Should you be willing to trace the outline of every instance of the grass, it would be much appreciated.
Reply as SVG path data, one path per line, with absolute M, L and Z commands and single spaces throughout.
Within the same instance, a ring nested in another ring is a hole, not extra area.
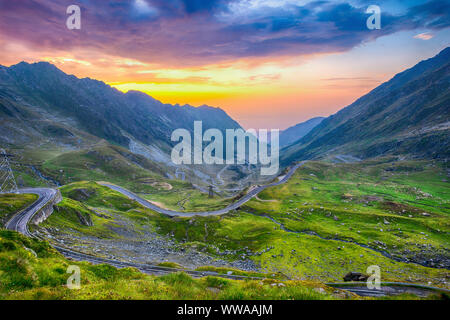
M 104 238 L 121 238 L 116 231 L 116 219 L 125 218 L 132 223 L 128 226 L 136 232 L 149 227 L 162 235 L 171 235 L 182 246 L 196 248 L 219 258 L 228 260 L 249 259 L 262 267 L 259 273 L 302 282 L 325 282 L 342 281 L 342 277 L 349 271 L 364 272 L 369 265 L 378 265 L 381 269 L 382 281 L 397 281 L 426 284 L 448 288 L 449 270 L 421 266 L 414 263 L 399 262 L 382 255 L 379 251 L 388 251 L 392 256 L 415 260 L 428 261 L 433 258 L 436 265 L 448 258 L 450 223 L 450 192 L 446 181 L 448 168 L 442 163 L 435 161 L 406 161 L 393 163 L 382 159 L 355 164 L 336 164 L 321 162 L 309 162 L 296 173 L 288 183 L 268 189 L 258 196 L 262 199 L 275 201 L 266 202 L 253 199 L 237 211 L 218 217 L 169 218 L 147 209 L 116 192 L 91 181 L 73 183 L 60 188 L 64 198 L 53 215 L 41 226 L 59 229 L 63 232 L 84 234 Z M 134 185 L 134 192 L 156 192 L 149 198 L 174 208 L 192 190 L 182 182 L 171 182 L 173 189 L 169 190 L 146 184 Z M 224 206 L 228 202 L 193 196 L 185 207 L 188 211 L 212 206 L 212 202 L 216 201 L 216 207 Z M 138 281 L 123 285 L 131 290 L 141 290 Z M 83 225 L 80 215 L 91 219 L 93 226 Z M 215 272 L 224 273 L 231 271 L 236 274 L 243 271 L 220 268 Z M 213 267 L 204 266 L 199 270 L 212 271 Z M 107 284 L 101 284 L 98 290 L 105 290 Z M 132 179 L 126 183 L 134 184 Z
M 162 219 L 157 221 L 160 232 L 173 234 L 178 241 L 201 248 L 213 254 L 218 250 L 235 250 L 229 257 L 233 259 L 241 257 L 247 247 L 253 252 L 259 252 L 269 247 L 269 251 L 259 255 L 250 256 L 253 261 L 260 263 L 265 272 L 280 272 L 293 278 L 308 279 L 319 279 L 323 281 L 340 281 L 345 273 L 352 271 L 365 272 L 368 266 L 375 264 L 381 267 L 385 280 L 427 283 L 447 287 L 448 272 L 444 269 L 428 268 L 412 263 L 398 262 L 382 255 L 379 251 L 388 251 L 393 257 L 426 260 L 435 258 L 439 255 L 448 259 L 450 221 L 448 217 L 450 193 L 444 180 L 446 167 L 437 162 L 402 162 L 394 164 L 382 161 L 357 164 L 336 164 L 311 162 L 297 172 L 287 184 L 268 189 L 259 196 L 263 199 L 275 199 L 275 202 L 262 202 L 255 199 L 246 204 L 241 211 L 220 217 L 177 218 L 170 221 Z
M 205 266 L 203 267 L 199 267 L 195 269 L 198 271 L 215 272 L 215 273 L 232 275 L 243 276 L 259 278 L 266 278 L 273 279 L 286 280 L 286 277 L 279 273 L 270 274 L 259 272 L 248 271 L 244 271 L 237 269 L 233 268 L 219 267 L 209 266 Z
M 302 259 L 288 258 L 281 259 L 277 262 L 263 256 L 261 262 L 271 268 L 293 268 L 292 274 L 336 273 L 337 266 L 344 265 L 348 269 L 364 271 L 364 265 L 382 263 L 387 276 L 422 282 L 431 281 L 435 278 L 444 279 L 448 277 L 447 270 L 425 269 L 417 265 L 397 263 L 390 259 L 386 260 L 377 253 L 352 244 L 319 238 L 337 239 L 355 242 L 379 250 L 387 251 L 396 256 L 406 256 L 413 259 L 415 255 L 421 255 L 430 260 L 438 254 L 448 258 L 450 222 L 449 218 L 450 208 L 449 204 L 450 192 L 444 180 L 446 168 L 441 163 L 417 162 L 386 163 L 334 164 L 319 162 L 309 162 L 297 172 L 287 184 L 265 190 L 259 197 L 266 200 L 273 199 L 278 201 L 271 202 L 251 201 L 243 208 L 253 214 L 274 221 L 288 231 L 289 237 L 278 237 L 280 249 L 284 254 L 292 248 L 298 253 L 305 245 L 308 249 L 303 255 L 319 261 L 315 266 Z M 312 232 L 319 236 L 307 235 Z
M 169 209 L 181 211 L 198 211 L 213 208 L 220 208 L 230 203 L 231 199 L 216 198 L 212 199 L 208 198 L 208 194 L 203 193 L 186 181 L 165 179 L 165 171 L 157 164 L 141 156 L 131 153 L 127 150 L 117 146 L 101 145 L 87 150 L 75 151 L 55 155 L 50 152 L 49 157 L 42 165 L 42 171 L 48 176 L 64 185 L 80 181 L 106 181 L 119 185 L 139 194 L 148 200 L 156 202 Z M 42 155 L 38 153 L 37 158 L 42 159 Z
M 0 194 L 0 226 L 4 226 L 12 217 L 16 213 L 27 207 L 37 200 L 37 195 L 31 194 Z
M 59 188 L 63 197 L 63 201 L 56 205 L 53 213 L 45 222 L 41 224 L 41 227 L 62 229 L 67 233 L 74 233 L 88 235 L 103 238 L 111 238 L 120 239 L 120 237 L 114 229 L 120 227 L 117 223 L 117 218 L 125 218 L 132 222 L 131 228 L 137 233 L 143 225 L 149 225 L 149 217 L 157 214 L 145 208 L 136 202 L 129 199 L 117 192 L 93 182 L 78 182 Z M 87 224 L 87 221 L 92 222 Z
M 105 299 L 225 299 L 239 300 L 244 299 L 335 299 L 339 296 L 333 295 L 334 289 L 326 287 L 326 291 L 322 293 L 317 292 L 314 288 L 323 287 L 319 284 L 294 281 L 285 282 L 280 286 L 276 280 L 251 280 L 239 281 L 210 277 L 194 279 L 183 273 L 174 273 L 158 277 L 144 274 L 132 268 L 119 269 L 106 265 L 93 265 L 83 262 L 68 261 L 53 249 L 47 242 L 27 238 L 15 232 L 0 230 L 0 299 L 74 299 L 78 300 Z M 69 265 L 75 265 L 81 268 L 81 288 L 77 290 L 69 290 L 66 285 L 69 276 L 66 272 Z
M 391 251 L 413 250 L 419 244 L 431 245 L 437 249 L 445 251 L 449 244 L 448 233 L 450 229 L 449 211 L 450 192 L 442 176 L 444 169 L 415 162 L 416 163 L 399 165 L 395 175 L 385 170 L 393 168 L 392 164 L 376 165 L 372 166 L 362 165 L 333 165 L 322 163 L 309 163 L 292 178 L 288 184 L 265 191 L 260 197 L 266 199 L 283 199 L 272 203 L 253 201 L 247 205 L 249 209 L 258 214 L 268 215 L 280 222 L 288 229 L 296 231 L 313 231 L 324 237 L 337 237 L 365 244 L 370 244 L 380 240 Z M 424 212 L 431 216 L 423 216 Z
M 43 171 L 54 179 L 60 181 L 62 185 L 77 181 L 88 180 L 106 180 L 117 183 L 124 184 L 129 184 L 129 182 L 147 178 L 157 178 L 162 176 L 163 171 L 154 163 L 141 156 L 133 154 L 123 148 L 107 144 L 97 146 L 87 150 L 75 151 L 65 153 L 49 159 L 45 161 L 42 166 Z
M 169 218 L 146 209 L 116 192 L 91 182 L 82 182 L 69 185 L 61 189 L 64 196 L 74 198 L 77 189 L 91 189 L 92 196 L 79 203 L 90 210 L 105 209 L 132 219 L 136 231 L 146 224 L 162 235 L 172 235 L 175 240 L 186 247 L 192 247 L 223 259 L 250 259 L 261 266 L 262 272 L 279 274 L 292 279 L 330 281 L 341 281 L 343 276 L 350 271 L 365 272 L 369 265 L 381 266 L 383 280 L 414 282 L 447 287 L 448 272 L 444 269 L 428 268 L 412 263 L 398 262 L 382 255 L 379 251 L 388 251 L 393 257 L 433 259 L 438 255 L 448 258 L 449 238 L 448 200 L 449 196 L 442 175 L 445 170 L 439 163 L 417 162 L 390 163 L 378 162 L 351 165 L 310 162 L 299 170 L 287 184 L 268 189 L 260 195 L 260 199 L 275 200 L 275 202 L 264 202 L 254 199 L 247 203 L 240 211 L 221 216 L 181 218 Z M 81 226 L 79 222 L 68 227 L 86 234 L 107 237 L 117 237 L 110 227 L 115 221 L 97 217 L 92 214 L 94 227 Z M 59 218 L 57 214 L 50 217 L 44 225 L 58 227 L 68 223 L 64 217 Z M 422 216 L 423 211 L 431 216 Z
M 166 208 L 177 211 L 194 212 L 214 210 L 224 208 L 234 200 L 229 198 L 223 198 L 216 196 L 212 198 L 209 198 L 208 194 L 200 192 L 200 191 L 192 187 L 178 186 L 173 182 L 170 183 L 175 185 L 174 189 L 170 190 L 156 190 L 150 194 L 142 195 L 142 197 L 148 200 L 162 204 Z
M 184 211 L 200 211 L 210 209 L 219 209 L 231 203 L 233 199 L 216 196 L 211 200 L 206 193 L 202 192 L 187 181 L 171 180 L 166 177 L 167 168 L 142 156 L 134 154 L 124 148 L 104 142 L 99 142 L 89 148 L 76 151 L 62 150 L 49 146 L 37 149 L 21 149 L 20 154 L 40 172 L 44 179 L 29 167 L 23 166 L 15 168 L 15 174 L 21 186 L 36 187 L 53 185 L 56 180 L 61 186 L 82 181 L 105 181 L 119 185 L 128 189 L 151 201 L 156 202 L 162 206 L 173 210 Z
M 176 263 L 172 262 L 161 262 L 163 263 L 159 263 L 158 266 L 163 267 L 171 268 L 176 269 L 183 269 L 183 266 L 180 265 Z

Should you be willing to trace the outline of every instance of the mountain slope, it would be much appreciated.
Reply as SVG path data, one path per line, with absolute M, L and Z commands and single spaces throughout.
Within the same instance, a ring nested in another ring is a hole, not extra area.
M 8 68 L 0 66 L 0 116 L 2 120 L 15 121 L 18 126 L 27 128 L 27 134 L 31 128 L 44 135 L 50 133 L 37 124 L 36 120 L 53 120 L 58 123 L 57 128 L 62 123 L 70 122 L 70 126 L 95 136 L 123 146 L 128 147 L 131 139 L 135 139 L 141 143 L 161 148 L 166 151 L 169 149 L 171 132 L 177 128 L 184 128 L 192 130 L 194 120 L 202 120 L 205 129 L 213 127 L 220 129 L 233 128 L 240 128 L 239 124 L 232 119 L 221 109 L 204 106 L 197 108 L 186 106 L 164 104 L 141 92 L 129 92 L 125 94 L 101 82 L 87 78 L 81 79 L 64 73 L 51 64 L 43 62 L 32 64 L 23 62 Z M 70 130 L 54 129 L 57 133 L 70 135 Z
M 284 130 L 280 134 L 280 147 L 287 146 L 295 142 L 300 139 L 307 134 L 318 125 L 326 118 L 323 117 L 316 117 L 295 125 Z
M 176 142 L 171 142 L 171 134 L 175 129 L 182 128 L 193 131 L 194 121 L 203 121 L 203 131 L 213 127 L 221 130 L 242 128 L 239 124 L 226 114 L 223 110 L 205 105 L 198 107 L 164 104 L 146 94 L 137 91 L 121 92 L 100 81 L 87 78 L 80 79 L 72 75 L 68 75 L 49 63 L 43 62 L 31 64 L 22 62 L 10 67 L 0 66 L 0 146 L 10 150 L 15 149 L 14 155 L 22 158 L 25 153 L 24 162 L 41 164 L 58 156 L 58 163 L 74 172 L 81 168 L 69 166 L 74 163 L 69 158 L 90 153 L 94 150 L 102 155 L 95 164 L 96 168 L 102 168 L 109 162 L 111 146 L 120 146 L 150 161 L 143 168 L 149 176 L 160 175 L 170 179 L 179 178 L 198 185 L 215 184 L 216 173 L 221 170 L 221 166 L 177 166 L 172 163 L 170 155 L 172 147 Z M 129 175 L 134 175 L 131 169 L 136 163 L 130 159 L 119 157 L 122 164 L 130 168 Z M 59 176 L 57 168 L 51 172 L 46 173 L 53 177 Z M 74 175 L 72 179 L 89 172 L 88 166 L 84 165 L 86 172 Z M 230 174 L 223 174 L 221 178 L 227 178 Z
M 282 163 L 286 165 L 293 161 L 304 159 L 320 158 L 340 154 L 349 154 L 362 158 L 366 158 L 384 155 L 404 155 L 412 157 L 441 158 L 448 158 L 450 147 L 449 135 L 450 115 L 450 48 L 447 48 L 435 57 L 421 62 L 412 68 L 397 75 L 389 81 L 381 85 L 349 106 L 326 119 L 300 140 L 282 151 Z

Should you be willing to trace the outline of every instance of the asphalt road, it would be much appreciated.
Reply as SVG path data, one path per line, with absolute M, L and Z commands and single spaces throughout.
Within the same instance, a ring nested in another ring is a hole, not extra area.
M 270 187 L 277 186 L 286 183 L 290 179 L 297 169 L 306 163 L 306 161 L 297 164 L 290 169 L 287 174 L 280 179 L 280 180 L 267 185 L 259 186 L 251 190 L 247 194 L 237 201 L 222 209 L 217 210 L 213 211 L 191 212 L 183 212 L 170 210 L 161 208 L 155 205 L 133 193 L 119 186 L 107 183 L 99 183 L 102 185 L 110 188 L 116 191 L 121 193 L 131 199 L 136 201 L 142 205 L 154 211 L 170 216 L 186 217 L 197 216 L 209 216 L 220 215 L 225 214 L 240 207 L 261 192 L 266 189 Z
M 235 275 L 223 274 L 212 272 L 170 268 L 147 264 L 132 263 L 98 257 L 57 246 L 52 246 L 67 258 L 73 260 L 90 262 L 94 264 L 108 264 L 118 268 L 133 267 L 147 274 L 159 275 L 182 271 L 194 277 L 214 276 L 238 280 L 241 279 L 260 279 L 262 278 Z M 226 213 L 239 207 L 248 201 L 262 191 L 270 187 L 280 185 L 288 181 L 298 168 L 306 162 L 302 162 L 291 168 L 287 174 L 277 182 L 267 185 L 258 187 L 252 190 L 242 198 L 236 202 L 221 210 L 191 213 L 178 212 L 160 208 L 139 197 L 125 189 L 109 184 L 102 184 L 120 192 L 147 207 L 158 212 L 172 216 L 213 215 L 218 215 Z M 39 196 L 38 200 L 29 207 L 15 215 L 6 225 L 6 229 L 17 231 L 29 237 L 37 237 L 28 231 L 28 224 L 36 213 L 48 203 L 55 195 L 57 191 L 53 189 L 43 188 L 31 188 L 29 189 L 21 189 L 18 193 L 27 194 L 35 194 Z M 381 291 L 367 289 L 364 284 L 353 286 L 344 285 L 340 283 L 329 283 L 328 285 L 337 288 L 350 291 L 362 296 L 380 296 L 407 292 L 425 296 L 430 291 L 450 293 L 445 289 L 413 285 L 416 287 L 411 289 L 412 284 L 392 283 L 384 283 Z
M 264 278 L 245 276 L 236 275 L 220 274 L 215 272 L 205 271 L 197 271 L 186 269 L 179 269 L 159 266 L 155 265 L 134 263 L 120 261 L 102 258 L 70 250 L 62 247 L 54 246 L 55 250 L 56 249 L 66 257 L 73 260 L 90 262 L 94 264 L 108 264 L 118 268 L 132 267 L 137 269 L 144 273 L 149 274 L 156 275 L 160 275 L 177 272 L 183 272 L 195 277 L 213 276 L 237 280 L 244 279 L 262 279 Z
M 55 196 L 57 191 L 55 189 L 45 188 L 31 188 L 27 189 L 22 189 L 18 192 L 21 194 L 36 194 L 39 198 L 32 205 L 21 212 L 12 217 L 5 225 L 6 229 L 17 231 L 27 236 L 32 236 L 28 229 L 28 224 L 32 217 L 49 201 Z
M 67 258 L 79 261 L 87 261 L 96 264 L 108 264 L 118 268 L 133 267 L 145 273 L 158 275 L 182 271 L 194 277 L 201 277 L 209 275 L 233 279 L 260 279 L 262 278 L 235 275 L 223 274 L 213 272 L 186 270 L 188 269 L 177 269 L 157 266 L 153 265 L 132 263 L 115 260 L 107 259 L 75 251 L 68 248 L 53 245 L 53 247 Z M 102 184 L 123 194 L 137 201 L 147 207 L 158 212 L 172 216 L 214 215 L 218 215 L 226 213 L 237 208 L 268 187 L 279 185 L 285 183 L 303 163 L 300 163 L 293 167 L 280 181 L 267 185 L 257 187 L 236 202 L 223 209 L 215 211 L 185 213 L 167 210 L 156 206 L 141 198 L 127 190 L 117 186 L 106 183 Z M 6 224 L 6 229 L 17 231 L 29 237 L 37 237 L 28 231 L 28 224 L 36 213 L 48 203 L 55 195 L 57 191 L 53 189 L 43 188 L 20 189 L 19 193 L 28 194 L 35 194 L 39 196 L 38 200 L 29 207 L 18 213 Z
M 425 297 L 432 293 L 444 293 L 448 295 L 450 294 L 450 291 L 446 289 L 429 286 L 410 283 L 394 282 L 384 282 L 380 283 L 380 289 L 370 289 L 367 287 L 367 283 L 363 282 L 355 283 L 357 282 L 348 282 L 346 283 L 326 283 L 326 285 L 339 289 L 349 291 L 361 296 L 379 297 L 384 296 L 389 296 L 407 293 Z
M 131 267 L 136 268 L 142 272 L 149 274 L 159 275 L 181 271 L 189 274 L 194 277 L 201 277 L 211 275 L 233 279 L 259 279 L 259 278 L 235 275 L 219 274 L 214 272 L 200 271 L 196 271 L 184 269 L 177 269 L 164 267 L 153 265 L 132 263 L 115 260 L 107 259 L 71 250 L 71 249 L 53 245 L 53 247 L 66 257 L 66 258 L 79 261 L 86 261 L 95 264 L 108 264 L 118 268 Z M 21 189 L 18 193 L 25 194 L 36 194 L 39 198 L 30 206 L 12 217 L 5 225 L 6 229 L 19 232 L 29 237 L 38 237 L 30 232 L 28 228 L 28 224 L 36 213 L 48 203 L 55 195 L 57 191 L 53 189 L 43 188 L 31 188 L 27 189 Z

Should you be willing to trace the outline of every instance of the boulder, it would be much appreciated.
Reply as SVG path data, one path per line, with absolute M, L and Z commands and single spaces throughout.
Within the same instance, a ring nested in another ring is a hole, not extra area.
M 370 276 L 357 272 L 348 272 L 343 278 L 345 282 L 353 281 L 366 282 L 369 277 Z

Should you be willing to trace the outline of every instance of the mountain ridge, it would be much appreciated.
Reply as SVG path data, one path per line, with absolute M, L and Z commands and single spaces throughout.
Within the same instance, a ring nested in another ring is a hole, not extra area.
M 450 48 L 446 48 L 433 58 L 427 59 L 396 75 L 391 79 L 323 121 L 306 135 L 294 144 L 283 149 L 282 164 L 287 165 L 293 161 L 308 159 L 326 158 L 335 154 L 349 154 L 362 158 L 366 158 L 385 155 L 408 155 L 412 157 L 443 158 L 449 158 L 449 150 L 448 126 L 435 131 L 429 130 L 425 132 L 426 128 L 440 125 L 450 121 L 449 107 L 450 101 L 449 85 L 450 81 Z
M 310 119 L 292 126 L 280 132 L 280 147 L 287 146 L 297 141 L 307 134 L 324 120 L 327 117 L 315 117 Z
M 126 147 L 130 139 L 121 133 L 122 129 L 143 143 L 164 146 L 167 152 L 170 142 L 170 135 L 173 129 L 180 128 L 193 129 L 193 121 L 202 120 L 205 128 L 218 128 L 222 130 L 229 128 L 241 128 L 241 126 L 222 109 L 208 106 L 193 107 L 187 104 L 183 106 L 177 105 L 165 104 L 143 92 L 137 91 L 122 92 L 101 81 L 89 78 L 78 78 L 73 75 L 68 75 L 49 62 L 39 62 L 31 64 L 23 62 L 9 67 L 1 66 L 0 81 L 2 88 L 2 95 L 5 100 L 12 97 L 21 98 L 29 105 L 35 105 L 51 113 L 55 112 L 75 118 L 82 128 L 91 134 Z

